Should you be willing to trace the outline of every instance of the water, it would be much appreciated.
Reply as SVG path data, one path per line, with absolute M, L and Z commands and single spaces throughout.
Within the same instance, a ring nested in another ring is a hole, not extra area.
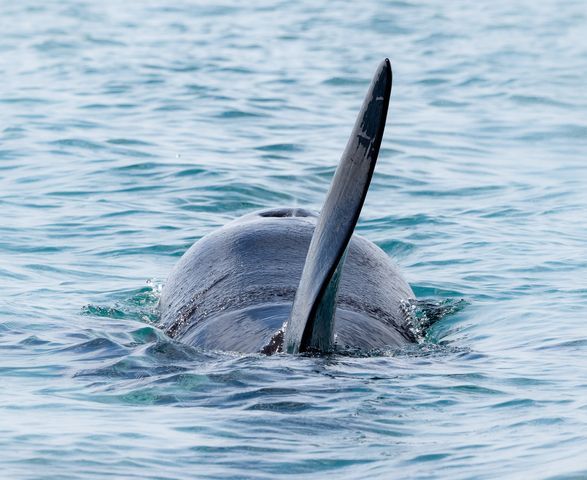
M 587 74 L 586 5 L 584 1 L 452 2 L 415 1 L 311 2 L 203 3 L 182 1 L 28 1 L 0 3 L 0 287 L 0 463 L 3 478 L 325 478 L 569 479 L 587 477 L 587 283 L 586 238 Z M 167 273 L 192 242 L 230 220 L 255 209 L 283 205 L 319 209 L 374 69 L 385 55 L 393 59 L 394 83 L 386 136 L 358 230 L 396 259 L 419 297 L 454 310 L 433 325 L 422 345 L 373 357 L 335 356 L 324 358 L 263 357 L 199 351 L 170 341 L 156 327 L 155 304 Z

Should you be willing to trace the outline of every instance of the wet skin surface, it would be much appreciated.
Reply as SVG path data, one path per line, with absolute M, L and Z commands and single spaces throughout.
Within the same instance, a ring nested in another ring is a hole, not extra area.
M 164 328 L 173 338 L 191 345 L 211 349 L 244 352 L 257 352 L 267 346 L 289 316 L 317 217 L 310 212 L 298 209 L 272 209 L 244 216 L 200 240 L 185 254 L 169 276 L 160 300 L 161 317 Z M 368 349 L 386 346 L 398 346 L 414 340 L 401 303 L 415 296 L 388 256 L 377 245 L 355 234 L 351 240 L 341 280 L 337 303 L 335 334 L 338 345 Z

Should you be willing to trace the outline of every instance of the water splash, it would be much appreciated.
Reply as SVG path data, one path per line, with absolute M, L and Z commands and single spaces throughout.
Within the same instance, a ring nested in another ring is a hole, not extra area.
M 159 319 L 159 315 L 157 307 L 159 301 L 162 288 L 162 283 L 153 279 L 148 279 L 144 288 L 128 292 L 123 293 L 130 296 L 116 302 L 112 305 L 97 305 L 89 304 L 82 307 L 81 311 L 82 315 L 88 316 L 103 317 L 113 319 L 126 319 L 139 321 L 155 325 Z
M 411 323 L 411 331 L 419 343 L 424 343 L 428 341 L 427 337 L 427 333 L 432 326 L 444 318 L 457 313 L 464 309 L 470 303 L 463 299 L 459 299 L 451 298 L 439 300 L 428 298 L 423 299 L 407 300 L 402 303 L 402 309 L 409 319 Z

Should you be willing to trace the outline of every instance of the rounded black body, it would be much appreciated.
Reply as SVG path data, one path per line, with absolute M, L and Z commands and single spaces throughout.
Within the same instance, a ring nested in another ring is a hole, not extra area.
M 165 285 L 159 304 L 163 328 L 170 336 L 193 346 L 226 351 L 248 352 L 275 351 L 279 346 L 279 334 L 289 317 L 318 215 L 303 209 L 271 209 L 243 216 L 196 242 L 183 256 L 171 273 Z M 367 350 L 389 346 L 396 347 L 414 340 L 404 310 L 404 301 L 414 298 L 413 292 L 389 257 L 376 244 L 354 234 L 349 244 L 336 301 L 334 340 L 337 347 L 354 347 Z

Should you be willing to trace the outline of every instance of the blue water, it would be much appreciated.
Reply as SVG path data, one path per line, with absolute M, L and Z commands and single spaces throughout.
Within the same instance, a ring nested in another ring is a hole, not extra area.
M 6 479 L 190 478 L 485 479 L 504 478 L 587 479 L 587 162 L 587 9 L 584 1 L 436 1 L 290 2 L 200 2 L 152 0 L 143 2 L 27 1 L 0 2 L 0 470 Z M 394 258 L 420 298 L 449 307 L 419 346 L 372 357 L 334 356 L 323 358 L 267 357 L 200 351 L 172 342 L 157 327 L 156 303 L 162 284 L 179 257 L 197 239 L 238 216 L 260 208 L 282 205 L 319 209 L 372 74 L 385 55 L 393 60 L 394 82 L 386 135 L 358 230 Z

